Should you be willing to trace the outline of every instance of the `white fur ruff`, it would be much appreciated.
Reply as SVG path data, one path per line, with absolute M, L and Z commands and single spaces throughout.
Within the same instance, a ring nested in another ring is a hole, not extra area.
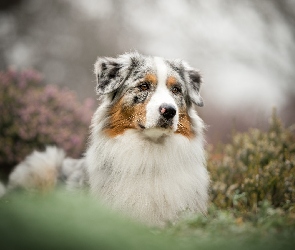
M 93 127 L 91 144 L 87 152 L 86 157 L 90 188 L 93 195 L 97 197 L 108 205 L 145 223 L 151 225 L 163 226 L 168 221 L 172 222 L 176 221 L 183 212 L 198 212 L 205 213 L 207 208 L 209 178 L 205 165 L 205 158 L 203 146 L 203 136 L 202 131 L 204 126 L 202 120 L 194 113 L 190 114 L 196 124 L 198 131 L 198 136 L 191 140 L 183 136 L 176 134 L 166 137 L 162 143 L 156 143 L 146 138 L 135 130 L 131 130 L 111 140 L 104 136 L 101 132 L 101 125 L 104 119 L 101 115 L 105 113 L 104 111 L 105 107 L 101 106 L 94 116 L 92 125 Z

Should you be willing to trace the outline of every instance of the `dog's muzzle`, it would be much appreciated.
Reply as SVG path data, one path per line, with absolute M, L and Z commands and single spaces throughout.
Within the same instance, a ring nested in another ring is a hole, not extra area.
M 175 117 L 176 113 L 176 109 L 174 106 L 164 103 L 159 108 L 160 118 L 159 116 L 158 126 L 162 128 L 171 128 L 173 124 L 173 118 Z
M 172 120 L 176 113 L 176 110 L 174 106 L 166 104 L 163 104 L 159 107 L 159 111 L 162 117 L 164 117 L 167 121 Z

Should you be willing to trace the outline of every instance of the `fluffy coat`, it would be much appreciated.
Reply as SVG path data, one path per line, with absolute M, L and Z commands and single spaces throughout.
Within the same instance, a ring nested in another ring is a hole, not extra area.
M 183 213 L 206 212 L 208 197 L 209 176 L 206 169 L 203 131 L 205 125 L 195 110 L 194 105 L 202 106 L 203 102 L 199 92 L 202 79 L 198 71 L 192 68 L 186 63 L 180 60 L 169 60 L 161 58 L 144 56 L 137 53 L 128 53 L 115 58 L 98 58 L 94 68 L 97 79 L 97 92 L 101 103 L 93 117 L 91 125 L 91 133 L 85 157 L 79 160 L 64 158 L 64 153 L 60 149 L 48 148 L 45 153 L 35 152 L 18 165 L 10 177 L 9 188 L 22 187 L 28 188 L 53 186 L 58 180 L 65 181 L 69 188 L 75 188 L 88 187 L 93 196 L 114 209 L 130 216 L 149 225 L 163 226 L 167 222 L 175 222 Z

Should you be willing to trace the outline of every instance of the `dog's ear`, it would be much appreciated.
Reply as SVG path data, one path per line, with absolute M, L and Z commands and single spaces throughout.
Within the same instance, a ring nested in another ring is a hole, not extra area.
M 97 82 L 96 91 L 98 95 L 103 95 L 111 93 L 115 91 L 122 83 L 122 77 L 120 74 L 120 69 L 122 68 L 122 64 L 120 63 L 119 58 L 99 57 L 96 62 L 94 66 L 94 71 L 97 78 Z
M 201 96 L 200 95 L 200 89 L 202 82 L 202 77 L 199 71 L 193 69 L 189 69 L 187 70 L 189 82 L 188 87 L 188 91 L 190 96 L 192 100 L 197 106 L 202 107 L 204 106 L 203 100 Z

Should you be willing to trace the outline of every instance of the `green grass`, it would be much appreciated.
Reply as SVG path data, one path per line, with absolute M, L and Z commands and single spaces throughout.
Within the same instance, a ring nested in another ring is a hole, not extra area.
M 177 225 L 171 225 L 164 229 L 148 228 L 107 210 L 90 197 L 82 193 L 70 193 L 62 190 L 58 190 L 52 193 L 44 195 L 21 193 L 12 193 L 0 200 L 0 249 L 113 249 L 224 249 L 293 249 L 295 242 L 295 225 L 293 216 L 278 209 L 271 208 L 268 202 L 264 202 L 256 213 L 240 213 L 234 210 L 221 210 L 211 205 L 207 217 L 199 215 L 180 221 Z

